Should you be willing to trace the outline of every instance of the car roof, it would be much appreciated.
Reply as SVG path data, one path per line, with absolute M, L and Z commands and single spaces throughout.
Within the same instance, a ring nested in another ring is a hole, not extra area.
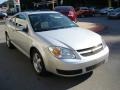
M 58 7 L 73 7 L 71 6 L 55 6 Z
M 20 12 L 17 14 L 22 14 L 29 15 L 34 14 L 47 13 L 59 13 L 55 11 L 26 11 L 24 12 Z
M 88 7 L 80 7 L 80 9 L 88 9 Z
M 74 8 L 71 6 L 56 6 L 55 9 L 58 8 Z

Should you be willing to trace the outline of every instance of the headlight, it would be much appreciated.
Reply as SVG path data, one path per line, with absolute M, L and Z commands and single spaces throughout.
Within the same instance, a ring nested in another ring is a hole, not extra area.
M 56 47 L 49 47 L 50 52 L 57 58 L 62 59 L 75 59 L 76 58 L 75 53 L 74 51 L 67 48 L 55 46 Z
M 102 38 L 103 49 L 104 48 L 106 47 L 106 43 L 104 39 Z

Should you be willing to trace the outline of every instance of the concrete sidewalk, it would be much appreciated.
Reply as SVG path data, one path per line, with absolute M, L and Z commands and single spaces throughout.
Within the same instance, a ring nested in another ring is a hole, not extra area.
M 0 21 L 0 43 L 6 42 L 5 41 L 5 33 L 4 32 L 7 28 L 5 24 L 4 25 L 2 21 L 2 24 Z
M 92 23 L 86 22 L 77 22 L 77 25 L 83 28 L 91 30 L 95 32 L 99 32 L 105 29 L 107 27 L 101 24 Z

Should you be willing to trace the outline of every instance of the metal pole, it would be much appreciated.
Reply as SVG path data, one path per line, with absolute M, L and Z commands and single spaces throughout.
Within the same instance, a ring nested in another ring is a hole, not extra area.
M 54 0 L 52 0 L 52 8 L 54 11 Z
M 112 1 L 110 0 L 108 0 L 108 7 L 112 7 Z
M 61 0 L 60 3 L 60 5 L 63 5 L 63 0 Z

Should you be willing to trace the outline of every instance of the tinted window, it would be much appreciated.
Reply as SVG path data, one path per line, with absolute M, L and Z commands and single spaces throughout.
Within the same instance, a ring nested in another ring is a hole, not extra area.
M 43 13 L 45 14 L 42 13 L 40 14 L 35 14 L 29 15 L 30 21 L 34 31 L 37 32 L 45 31 L 56 30 L 63 28 L 76 27 L 77 27 L 77 25 L 65 16 L 59 13 Z
M 88 10 L 88 8 L 86 7 L 80 7 L 81 10 Z
M 27 24 L 25 16 L 20 14 L 16 16 L 16 24 L 18 27 L 22 26 L 26 26 L 26 22 Z
M 6 16 L 4 14 L 0 12 L 1 17 L 2 16 Z
M 56 6 L 55 11 L 64 12 L 70 12 L 68 11 L 72 10 L 74 9 L 72 7 L 57 7 Z
M 26 20 L 25 16 L 20 14 L 15 17 L 21 19 Z

